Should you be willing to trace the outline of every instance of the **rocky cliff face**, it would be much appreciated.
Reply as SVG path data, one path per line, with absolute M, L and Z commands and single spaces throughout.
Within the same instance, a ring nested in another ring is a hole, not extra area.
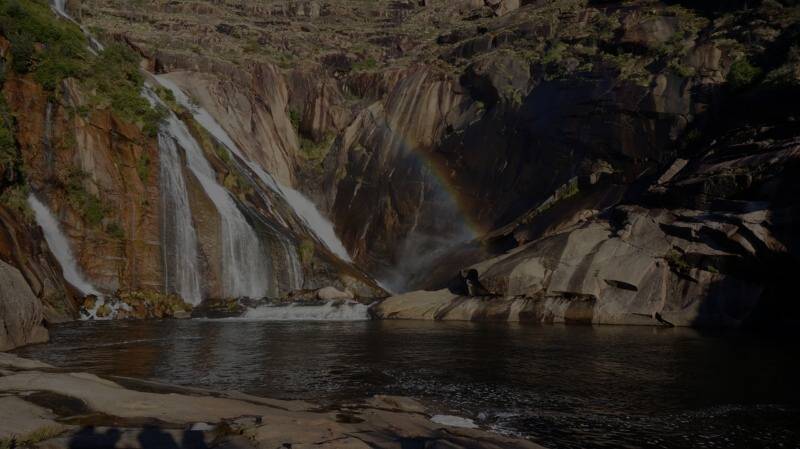
M 154 70 L 172 74 L 254 158 L 312 197 L 328 214 L 358 264 L 403 289 L 422 284 L 416 273 L 428 271 L 424 262 L 408 263 L 410 253 L 430 253 L 510 222 L 528 210 L 542 204 L 576 177 L 611 171 L 629 182 L 676 157 L 681 139 L 690 133 L 699 134 L 718 112 L 720 99 L 727 95 L 728 74 L 737 61 L 761 60 L 766 51 L 789 38 L 797 19 L 797 9 L 770 1 L 759 7 L 732 13 L 702 11 L 650 1 L 628 3 L 571 1 L 551 2 L 359 2 L 345 2 L 271 3 L 267 6 L 247 9 L 247 18 L 219 4 L 202 8 L 203 21 L 188 16 L 185 10 L 162 4 L 147 13 L 135 13 L 115 3 L 103 3 L 96 9 L 82 8 L 84 21 L 110 32 L 132 21 L 141 25 L 122 34 L 150 59 Z M 170 45 L 156 45 L 167 38 Z
M 293 173 L 280 165 L 281 156 L 243 145 L 243 155 L 206 123 L 201 123 L 167 88 L 149 87 L 152 105 L 144 95 L 145 83 L 136 55 L 125 45 L 112 43 L 106 48 L 90 43 L 68 16 L 58 16 L 45 3 L 8 4 L 0 3 L 0 54 L 2 78 L 0 171 L 2 175 L 0 256 L 19 270 L 44 307 L 44 317 L 50 322 L 76 318 L 80 306 L 103 305 L 93 299 L 81 304 L 86 293 L 121 298 L 150 298 L 172 304 L 162 296 L 176 294 L 188 302 L 241 296 L 283 296 L 295 290 L 312 289 L 333 285 L 368 298 L 380 294 L 380 288 L 364 273 L 333 252 L 306 216 L 310 207 L 298 208 L 299 197 L 281 189 L 275 181 Z M 183 250 L 191 250 L 192 280 L 186 280 Z M 33 216 L 31 194 L 52 223 L 42 224 L 39 211 Z M 176 210 L 183 212 L 184 221 L 176 223 Z M 183 288 L 192 281 L 196 289 Z M 154 78 L 147 83 L 159 86 Z
M 792 128 L 780 114 L 754 120 L 767 99 L 795 95 L 799 7 L 779 2 L 696 9 L 688 2 L 504 1 L 274 1 L 253 4 L 153 2 L 146 10 L 115 1 L 68 2 L 68 11 L 107 43 L 122 43 L 142 57 L 145 68 L 186 95 L 186 105 L 160 92 L 165 104 L 184 122 L 214 174 L 268 250 L 275 296 L 291 290 L 289 247 L 302 259 L 303 289 L 330 283 L 366 296 L 380 294 L 361 268 L 398 290 L 440 286 L 461 267 L 477 266 L 484 282 L 503 297 L 576 305 L 582 321 L 620 323 L 661 316 L 678 324 L 740 324 L 752 319 L 771 292 L 775 270 L 757 271 L 758 266 L 793 266 L 795 258 L 785 224 L 794 211 L 774 202 L 784 191 L 776 186 L 792 172 L 777 170 L 765 153 L 792 166 Z M 90 101 L 94 94 L 68 76 L 54 95 L 33 77 L 11 74 L 3 87 L 10 106 L 19 116 L 16 136 L 31 187 L 45 197 L 62 223 L 88 276 L 105 290 L 165 290 L 163 190 L 155 173 L 163 157 L 155 136 L 144 127 Z M 208 297 L 225 297 L 225 222 L 213 197 L 190 169 L 186 148 L 179 148 L 203 279 L 201 288 Z M 278 184 L 302 191 L 327 215 L 358 268 L 337 259 L 295 212 Z M 92 226 L 79 206 L 94 198 L 109 205 Z M 730 113 L 742 104 L 754 106 L 747 118 Z M 759 128 L 772 127 L 781 140 Z

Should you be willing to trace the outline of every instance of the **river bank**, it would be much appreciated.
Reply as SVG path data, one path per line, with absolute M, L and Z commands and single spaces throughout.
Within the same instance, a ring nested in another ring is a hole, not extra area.
M 0 447 L 64 448 L 68 447 L 199 448 L 221 447 L 228 448 L 350 448 L 354 449 L 443 447 L 452 448 L 538 448 L 542 447 L 528 441 L 500 436 L 478 429 L 447 426 L 433 421 L 458 422 L 448 418 L 431 416 L 422 404 L 408 398 L 376 396 L 364 402 L 323 408 L 303 401 L 279 401 L 236 393 L 223 393 L 172 386 L 127 378 L 108 379 L 85 373 L 69 373 L 47 364 L 0 352 Z

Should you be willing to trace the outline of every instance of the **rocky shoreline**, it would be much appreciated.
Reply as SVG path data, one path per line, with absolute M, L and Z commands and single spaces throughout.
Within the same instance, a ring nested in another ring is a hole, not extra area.
M 361 402 L 324 407 L 300 401 L 278 401 L 232 392 L 225 393 L 179 387 L 126 378 L 108 379 L 85 373 L 69 373 L 50 365 L 0 352 L 0 447 L 65 448 L 69 447 L 170 448 L 345 448 L 349 449 L 402 448 L 427 448 L 431 447 L 493 449 L 506 448 L 533 449 L 542 447 L 529 441 L 506 437 L 482 430 L 438 424 L 431 419 L 441 421 L 417 401 L 402 397 L 376 396 Z

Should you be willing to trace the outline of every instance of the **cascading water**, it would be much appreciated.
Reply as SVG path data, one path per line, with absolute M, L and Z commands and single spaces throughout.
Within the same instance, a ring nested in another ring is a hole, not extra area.
M 71 16 L 66 12 L 66 0 L 52 0 L 51 4 L 54 11 L 59 15 L 68 20 L 72 20 Z
M 96 54 L 104 50 L 104 46 L 93 36 L 89 33 L 87 29 L 78 23 L 66 10 L 66 0 L 52 0 L 50 4 L 52 9 L 61 17 L 73 23 L 79 27 L 91 44 L 87 47 L 92 53 Z
M 161 130 L 158 136 L 160 155 L 160 170 L 162 237 L 162 246 L 164 266 L 164 287 L 166 292 L 177 294 L 187 302 L 197 306 L 202 300 L 196 233 L 192 223 L 192 218 L 187 189 L 182 174 L 181 161 L 174 140 Z
M 165 76 L 161 75 L 156 77 L 161 85 L 171 90 L 179 104 L 191 111 L 194 117 L 205 129 L 238 158 L 246 164 L 259 178 L 266 185 L 282 196 L 292 208 L 296 214 L 323 244 L 344 261 L 351 262 L 351 258 L 341 241 L 337 236 L 331 222 L 322 215 L 313 203 L 296 190 L 281 184 L 257 164 L 246 158 L 224 129 L 219 124 L 206 110 L 191 103 L 188 98 L 178 86 Z
M 38 225 L 43 229 L 46 242 L 51 251 L 61 266 L 64 278 L 84 295 L 92 295 L 101 296 L 101 293 L 89 282 L 84 277 L 79 268 L 70 248 L 67 238 L 62 232 L 57 221 L 48 208 L 31 193 L 28 197 L 28 202 L 34 213 Z
M 343 244 L 336 234 L 331 222 L 324 217 L 310 200 L 297 191 L 289 187 L 276 182 L 279 189 L 283 196 L 296 213 L 314 233 L 333 253 L 346 262 L 352 262 L 351 258 Z
M 170 110 L 160 132 L 184 150 L 188 167 L 218 211 L 221 222 L 221 245 L 223 294 L 232 297 L 242 297 L 259 298 L 270 294 L 268 276 L 271 267 L 260 241 L 228 192 L 217 182 L 215 173 L 206 159 L 200 146 L 183 123 Z M 145 89 L 145 95 L 155 104 L 161 102 L 151 90 Z

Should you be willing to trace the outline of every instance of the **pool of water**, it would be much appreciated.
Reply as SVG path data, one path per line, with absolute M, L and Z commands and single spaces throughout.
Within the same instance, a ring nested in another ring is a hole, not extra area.
M 796 386 L 800 364 L 795 339 L 757 336 L 739 333 L 704 333 L 687 329 L 614 327 L 492 325 L 464 323 L 376 321 L 354 322 L 283 322 L 204 320 L 139 322 L 79 322 L 54 327 L 49 344 L 23 348 L 16 353 L 75 370 L 134 377 L 219 390 L 236 390 L 269 397 L 327 402 L 364 398 L 377 393 L 419 397 L 437 412 L 471 418 L 483 427 L 522 436 L 551 448 L 659 448 L 800 447 L 800 391 Z

